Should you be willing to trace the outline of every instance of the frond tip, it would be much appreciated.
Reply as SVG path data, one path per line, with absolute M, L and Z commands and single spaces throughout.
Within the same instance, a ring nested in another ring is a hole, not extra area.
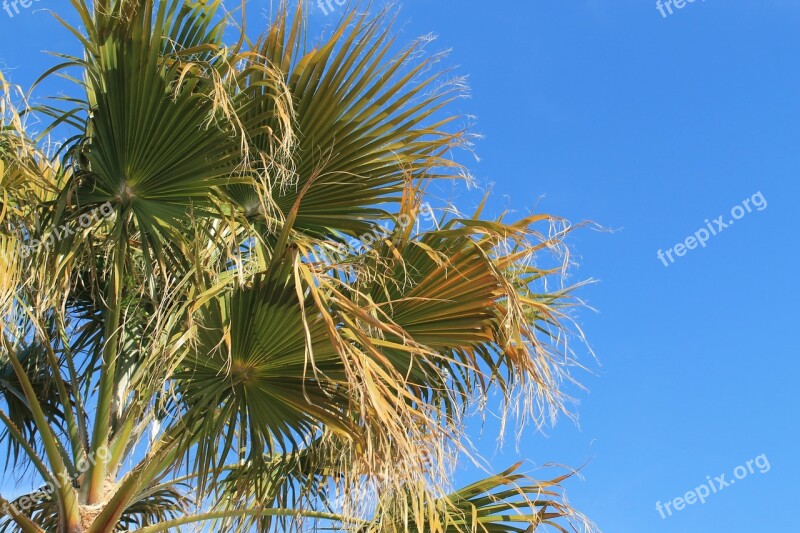
M 548 481 L 540 481 L 518 472 L 521 462 L 505 471 L 475 482 L 444 497 L 438 497 L 422 491 L 409 491 L 402 495 L 390 494 L 383 497 L 378 505 L 379 521 L 361 530 L 365 533 L 429 532 L 434 533 L 486 533 L 498 531 L 513 533 L 529 533 L 543 529 L 551 528 L 558 531 L 567 532 L 566 525 L 573 531 L 595 531 L 595 527 L 582 515 L 571 508 L 564 498 L 561 484 L 574 474 L 570 473 Z

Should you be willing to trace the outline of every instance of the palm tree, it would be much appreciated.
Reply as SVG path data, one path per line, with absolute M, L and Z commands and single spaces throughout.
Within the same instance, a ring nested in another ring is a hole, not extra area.
M 220 13 L 220 0 L 70 0 L 81 29 L 63 22 L 83 47 L 83 56 L 69 57 L 42 76 L 66 79 L 65 93 L 47 105 L 29 106 L 2 77 L 0 120 L 0 378 L 2 441 L 15 477 L 38 480 L 36 491 L 10 501 L 1 497 L 2 531 L 44 532 L 177 531 L 199 526 L 215 531 L 305 530 L 328 527 L 357 531 L 533 531 L 542 525 L 583 528 L 586 522 L 561 498 L 562 476 L 543 483 L 512 469 L 451 493 L 446 479 L 455 458 L 469 451 L 462 437 L 464 415 L 485 408 L 487 393 L 498 390 L 505 405 L 540 419 L 565 410 L 560 386 L 571 360 L 563 342 L 571 301 L 568 290 L 546 290 L 544 281 L 562 276 L 557 264 L 568 225 L 544 214 L 511 221 L 450 213 L 425 222 L 419 215 L 428 184 L 467 175 L 451 154 L 471 139 L 448 106 L 463 94 L 461 82 L 436 69 L 437 57 L 423 55 L 424 39 L 396 52 L 387 15 L 348 14 L 325 41 L 307 47 L 305 6 L 281 6 L 270 28 L 255 42 L 241 34 L 226 45 L 233 17 Z M 26 116 L 51 117 L 52 124 L 36 137 L 26 126 Z M 44 142 L 51 132 L 68 133 L 55 149 Z

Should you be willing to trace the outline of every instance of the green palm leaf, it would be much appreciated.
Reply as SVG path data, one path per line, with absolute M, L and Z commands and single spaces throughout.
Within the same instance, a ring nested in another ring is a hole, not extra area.
M 343 21 L 328 41 L 310 50 L 304 49 L 305 20 L 299 6 L 293 17 L 285 6 L 270 31 L 255 47 L 254 52 L 280 68 L 295 106 L 298 142 L 291 163 L 296 176 L 296 187 L 286 187 L 285 181 L 275 181 L 267 193 L 284 217 L 299 203 L 292 227 L 298 231 L 316 236 L 329 236 L 335 231 L 356 235 L 371 231 L 371 220 L 387 217 L 381 205 L 398 202 L 406 181 L 424 177 L 453 177 L 461 168 L 446 155 L 449 150 L 463 143 L 462 132 L 447 132 L 444 127 L 456 117 L 439 116 L 440 109 L 460 92 L 455 85 L 437 89 L 441 74 L 426 75 L 434 61 L 433 57 L 410 66 L 410 58 L 421 51 L 422 43 L 416 43 L 393 58 L 390 54 L 393 42 L 380 17 L 373 19 L 352 15 Z M 255 149 L 266 152 L 273 150 L 274 140 L 263 132 L 281 131 L 272 109 L 274 98 L 256 98 L 241 116 L 248 130 L 261 133 L 252 137 Z M 255 197 L 244 189 L 231 193 L 244 205 L 254 205 Z
M 247 450 L 247 456 L 241 458 L 251 462 L 261 462 L 266 454 L 297 451 L 323 427 L 350 433 L 354 431 L 353 424 L 346 418 L 347 385 L 339 355 L 331 343 L 325 324 L 312 318 L 313 310 L 309 301 L 299 301 L 293 278 L 259 276 L 249 285 L 235 287 L 212 299 L 196 312 L 198 334 L 195 343 L 174 376 L 183 408 L 192 416 L 202 419 L 204 439 L 196 456 L 199 472 L 208 472 L 219 457 L 226 458 L 231 451 Z M 222 446 L 216 436 L 228 434 Z

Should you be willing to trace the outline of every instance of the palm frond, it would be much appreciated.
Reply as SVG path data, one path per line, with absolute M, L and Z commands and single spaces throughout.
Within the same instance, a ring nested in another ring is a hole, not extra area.
M 594 526 L 584 517 L 572 509 L 564 500 L 562 484 L 575 474 L 571 473 L 546 481 L 540 481 L 518 472 L 521 462 L 504 471 L 473 483 L 444 497 L 432 497 L 416 491 L 401 496 L 392 494 L 384 495 L 379 504 L 377 522 L 364 528 L 362 532 L 400 532 L 463 533 L 471 532 L 484 533 L 529 533 L 546 529 L 567 533 L 590 529 Z
M 304 234 L 329 237 L 337 231 L 353 236 L 371 231 L 375 219 L 387 218 L 388 213 L 382 206 L 398 202 L 407 179 L 458 176 L 462 168 L 449 157 L 450 150 L 466 143 L 463 131 L 447 131 L 447 126 L 457 118 L 441 113 L 446 103 L 460 95 L 461 87 L 455 82 L 448 82 L 442 72 L 429 73 L 438 58 L 413 59 L 423 52 L 424 41 L 417 42 L 394 57 L 387 11 L 375 17 L 353 14 L 343 20 L 327 41 L 310 49 L 304 48 L 306 25 L 301 2 L 293 13 L 288 5 L 282 6 L 268 34 L 255 45 L 253 52 L 279 69 L 294 103 L 298 141 L 290 164 L 296 180 L 288 188 L 285 180 L 273 180 L 265 193 L 284 218 L 296 207 L 292 228 Z M 268 133 L 280 130 L 273 109 L 275 98 L 264 98 L 260 82 L 244 94 L 258 93 L 240 115 L 251 133 L 254 149 L 266 153 L 273 151 L 274 141 Z M 246 209 L 258 208 L 264 201 L 255 190 L 239 189 L 231 190 L 231 195 Z

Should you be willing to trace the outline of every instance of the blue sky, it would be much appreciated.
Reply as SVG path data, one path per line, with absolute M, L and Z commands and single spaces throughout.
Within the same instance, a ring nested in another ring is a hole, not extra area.
M 577 221 L 592 220 L 614 232 L 579 230 L 570 239 L 579 266 L 571 278 L 599 280 L 579 293 L 598 312 L 582 311 L 580 322 L 601 363 L 584 358 L 593 373 L 575 373 L 589 392 L 577 391 L 579 424 L 564 419 L 541 435 L 529 430 L 516 448 L 512 437 L 502 450 L 495 447 L 496 423 L 487 420 L 479 446 L 497 470 L 525 458 L 538 467 L 549 461 L 576 466 L 590 462 L 568 486 L 570 501 L 610 533 L 785 531 L 796 521 L 796 474 L 800 474 L 800 458 L 796 452 L 798 399 L 794 392 L 800 368 L 790 331 L 797 331 L 798 253 L 790 232 L 798 228 L 789 200 L 800 197 L 798 136 L 800 125 L 800 4 L 796 0 L 696 1 L 663 17 L 652 0 L 603 0 L 482 2 L 408 0 L 399 14 L 401 36 L 409 39 L 432 32 L 439 37 L 431 49 L 453 49 L 445 64 L 469 76 L 472 97 L 457 103 L 457 111 L 476 116 L 475 131 L 486 137 L 475 145 L 481 160 L 469 163 L 478 182 L 493 185 L 492 212 L 508 207 L 525 214 L 533 208 Z M 74 41 L 39 9 L 69 10 L 63 0 L 40 0 L 13 18 L 0 10 L 0 67 L 12 82 L 27 85 L 54 60 L 40 51 L 74 49 Z M 765 454 L 770 471 L 755 473 L 662 520 L 655 502 L 669 502 L 724 472 L 730 482 L 735 468 Z M 732 208 L 760 192 L 766 203 L 665 268 L 656 253 L 673 247 L 722 214 L 728 224 Z M 480 193 L 460 188 L 455 200 L 466 212 L 477 203 Z M 255 31 L 269 0 L 250 1 L 251 31 Z M 321 28 L 335 21 L 317 9 L 310 16 Z M 467 481 L 476 473 L 465 467 L 457 475 Z

